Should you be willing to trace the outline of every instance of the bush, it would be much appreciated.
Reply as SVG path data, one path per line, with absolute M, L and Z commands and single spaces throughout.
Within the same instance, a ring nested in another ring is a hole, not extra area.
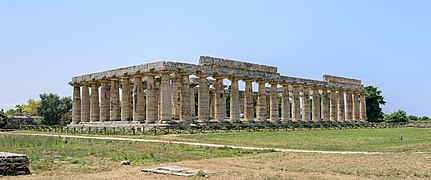
M 402 110 L 398 110 L 398 111 L 388 114 L 385 114 L 384 117 L 384 121 L 389 122 L 408 122 L 408 119 L 406 111 Z

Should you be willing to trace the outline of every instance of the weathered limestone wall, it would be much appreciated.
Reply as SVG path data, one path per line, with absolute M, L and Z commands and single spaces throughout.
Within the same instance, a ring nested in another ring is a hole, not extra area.
M 0 176 L 22 175 L 26 175 L 31 174 L 29 168 L 29 163 L 28 159 L 26 155 L 17 154 L 4 152 L 0 152 Z

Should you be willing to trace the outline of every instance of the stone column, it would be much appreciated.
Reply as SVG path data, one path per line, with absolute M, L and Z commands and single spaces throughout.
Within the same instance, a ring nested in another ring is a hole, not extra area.
M 240 118 L 239 103 L 239 94 L 238 79 L 236 79 L 232 78 L 231 81 L 230 100 L 230 122 L 232 123 L 236 123 L 240 122 Z
M 215 99 L 214 95 L 214 91 L 209 91 L 209 116 L 210 119 L 214 119 L 215 117 L 215 106 L 214 97 Z
M 281 121 L 286 122 L 290 121 L 290 108 L 289 91 L 288 86 L 287 84 L 283 84 L 282 91 L 281 114 Z
M 294 86 L 296 85 L 292 86 L 292 121 L 296 121 L 300 120 L 300 93 L 299 86 Z
M 161 118 L 160 116 L 161 123 L 166 124 L 172 123 L 172 100 L 171 93 L 170 74 L 171 72 L 166 71 L 162 71 L 161 73 L 160 94 L 160 102 L 161 100 L 160 110 Z
M 328 90 L 325 88 L 323 88 L 322 91 L 321 98 L 322 96 L 321 101 L 321 110 L 322 120 L 325 121 L 329 121 L 330 119 L 330 112 L 329 108 L 330 109 L 328 101 Z
M 147 74 L 147 82 L 146 101 L 146 122 L 147 124 L 151 123 L 155 123 L 158 119 L 158 107 L 157 94 L 157 90 L 155 82 L 155 78 L 156 74 L 154 73 L 149 73 L 151 74 Z
M 199 78 L 199 82 L 198 101 L 198 121 L 201 123 L 205 123 L 209 121 L 209 91 L 207 77 L 209 76 L 205 75 L 200 75 Z
M 341 90 L 338 90 L 337 98 L 338 104 L 338 118 L 337 116 L 338 121 L 342 121 L 346 119 L 345 114 L 344 96 L 344 91 L 340 89 Z
M 99 89 L 99 83 L 96 81 L 92 81 L 91 83 L 90 81 L 91 87 L 91 96 L 90 103 L 91 101 L 90 108 L 90 122 L 96 122 L 100 120 L 100 116 L 99 99 L 99 92 L 98 87 Z
M 270 120 L 274 123 L 279 123 L 279 117 L 278 100 L 278 90 L 277 83 L 271 83 L 270 92 Z
M 261 81 L 257 81 L 258 85 L 258 89 L 257 112 L 257 117 L 258 121 L 265 122 L 267 121 L 267 106 L 266 93 L 265 82 Z
M 110 121 L 120 121 L 121 119 L 121 109 L 120 105 L 119 88 L 119 79 L 117 78 L 112 78 L 111 81 L 110 100 L 111 101 L 110 104 L 111 108 L 110 109 Z
M 310 121 L 310 102 L 309 91 L 310 91 L 309 87 L 303 87 L 302 105 L 302 121 Z
M 86 83 L 85 82 L 82 86 L 82 93 L 81 110 L 81 122 L 89 122 L 90 120 L 90 100 L 89 89 L 89 85 Z
M 359 121 L 360 119 L 360 111 L 359 113 L 360 109 L 359 94 L 356 92 L 354 92 L 353 95 L 353 105 L 352 103 L 353 108 L 352 119 L 354 121 Z
M 240 90 L 239 95 L 239 113 L 245 115 L 245 108 L 244 110 L 245 104 L 245 99 L 244 101 L 245 97 L 244 98 L 245 94 L 244 93 L 246 92 L 241 92 Z
M 176 74 L 175 75 L 172 79 L 171 77 L 172 84 L 171 85 L 171 95 L 172 101 L 171 99 L 172 105 L 172 110 L 173 116 L 172 114 L 173 119 L 179 120 L 180 118 L 180 114 L 181 110 L 180 106 L 181 102 L 180 100 L 181 92 L 181 76 L 180 76 Z
M 132 119 L 132 106 L 131 89 L 131 85 L 129 76 L 126 76 L 121 78 L 122 80 L 122 92 L 121 111 L 121 121 L 131 121 Z
M 190 88 L 190 96 L 191 102 L 190 100 L 191 104 L 191 119 L 194 120 L 196 115 L 196 108 L 195 103 L 196 105 L 195 96 L 195 85 L 191 85 Z
M 145 120 L 145 101 L 144 96 L 145 98 L 145 92 L 144 92 L 142 79 L 143 75 L 141 74 L 136 74 L 138 75 L 134 75 L 133 84 L 134 85 L 133 90 L 133 121 L 142 122 L 146 121 Z
M 72 120 L 71 124 L 76 124 L 80 123 L 81 119 L 81 88 L 79 84 L 73 84 L 73 97 L 72 116 Z
M 219 122 L 223 122 L 225 121 L 226 107 L 226 99 L 224 95 L 224 91 L 223 78 L 221 77 L 216 77 L 215 92 L 215 96 L 214 94 L 215 100 L 214 104 L 215 106 L 215 120 Z
M 254 108 L 253 99 L 252 80 L 244 80 L 245 84 L 244 101 L 244 116 L 245 120 L 251 123 L 255 122 L 254 121 Z
M 191 100 L 190 95 L 190 85 L 189 74 L 181 74 L 181 80 L 180 103 L 180 121 L 184 123 L 192 123 L 191 112 L 192 110 L 190 100 Z
M 366 92 L 362 92 L 360 96 L 360 119 L 361 121 L 365 121 L 367 120 L 366 107 Z
M 337 98 L 337 94 L 335 89 L 331 89 L 330 94 L 330 121 L 336 121 L 338 120 L 337 116 L 338 118 L 338 113 L 337 109 L 338 107 Z
M 109 81 L 107 80 L 102 80 L 100 81 L 101 85 L 101 89 L 100 106 L 100 121 L 102 122 L 109 121 L 110 119 L 110 96 L 109 85 Z
M 312 120 L 315 121 L 320 121 L 321 119 L 320 110 L 321 112 L 320 105 L 320 98 L 319 89 L 317 87 L 313 87 L 312 92 Z
M 352 91 L 348 91 L 350 90 L 346 91 L 346 116 L 345 120 L 348 121 L 352 121 L 353 117 L 352 116 L 353 107 L 352 96 Z

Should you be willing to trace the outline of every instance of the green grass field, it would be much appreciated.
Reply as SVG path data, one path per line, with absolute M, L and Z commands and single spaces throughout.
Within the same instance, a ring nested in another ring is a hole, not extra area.
M 298 149 L 315 150 L 348 151 L 388 152 L 431 152 L 431 129 L 405 128 L 390 128 L 386 129 L 361 129 L 339 130 L 321 130 L 299 131 L 286 131 L 264 132 L 239 132 L 215 134 L 203 134 L 181 135 L 174 137 L 178 140 L 222 144 L 242 146 Z M 403 136 L 403 140 L 400 140 L 400 136 Z
M 269 151 L 255 151 L 225 148 L 215 148 L 181 145 L 173 144 L 151 143 L 101 140 L 81 139 L 75 139 L 69 138 L 65 144 L 61 138 L 53 137 L 42 137 L 15 135 L 4 135 L 0 134 L 0 151 L 26 154 L 30 160 L 31 164 L 31 171 L 36 172 L 53 171 L 61 169 L 65 167 L 72 167 L 71 171 L 85 173 L 104 171 L 108 171 L 112 169 L 112 164 L 120 164 L 120 161 L 128 159 L 134 165 L 150 165 L 167 162 L 173 162 L 185 160 L 194 160 L 223 157 L 232 157 L 250 154 L 255 154 Z M 78 166 L 67 166 L 75 163 Z

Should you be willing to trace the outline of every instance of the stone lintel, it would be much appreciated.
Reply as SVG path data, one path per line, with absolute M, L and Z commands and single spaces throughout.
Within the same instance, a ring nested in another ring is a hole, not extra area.
M 273 74 L 277 74 L 277 67 L 264 65 L 256 64 L 235 60 L 219 58 L 206 56 L 201 56 L 199 60 L 199 66 L 209 66 L 222 67 L 235 69 L 239 69 L 251 71 L 266 73 Z
M 330 82 L 344 84 L 350 85 L 361 86 L 361 80 L 354 79 L 342 77 L 335 76 L 329 75 L 324 75 L 323 77 L 323 81 L 326 82 Z

